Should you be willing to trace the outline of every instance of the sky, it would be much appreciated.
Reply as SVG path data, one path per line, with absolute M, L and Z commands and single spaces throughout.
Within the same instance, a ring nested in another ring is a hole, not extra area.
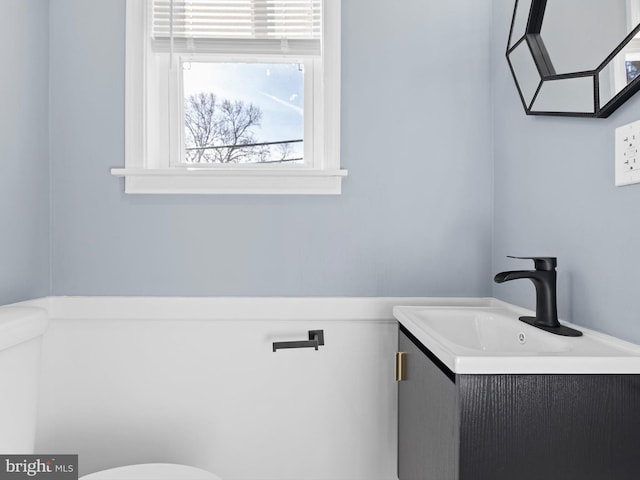
M 184 64 L 183 77 L 185 98 L 196 93 L 214 93 L 220 101 L 224 99 L 241 100 L 246 103 L 252 103 L 260 108 L 263 114 L 261 127 L 254 129 L 255 136 L 260 141 L 272 141 L 304 139 L 304 118 L 303 114 L 304 98 L 304 75 L 301 65 L 293 64 L 189 62 Z

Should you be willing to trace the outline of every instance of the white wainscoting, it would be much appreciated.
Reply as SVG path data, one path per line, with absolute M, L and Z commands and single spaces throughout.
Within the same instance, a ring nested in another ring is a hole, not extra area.
M 492 299 L 400 298 L 195 298 L 51 297 L 22 303 L 43 306 L 50 312 L 51 324 L 44 338 L 43 366 L 36 447 L 38 453 L 79 453 L 80 474 L 132 463 L 157 462 L 184 463 L 209 470 L 227 480 L 396 480 L 396 388 L 393 371 L 398 332 L 391 312 L 393 305 L 485 305 Z M 272 341 L 305 339 L 310 329 L 324 329 L 326 345 L 317 352 L 311 349 L 272 351 Z

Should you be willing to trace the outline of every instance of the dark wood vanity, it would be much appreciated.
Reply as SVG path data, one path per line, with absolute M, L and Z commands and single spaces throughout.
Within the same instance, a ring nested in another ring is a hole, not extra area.
M 398 475 L 400 480 L 637 480 L 640 476 L 640 375 L 537 374 L 454 374 L 408 330 L 400 324 L 399 351 L 404 353 L 404 380 L 398 382 Z

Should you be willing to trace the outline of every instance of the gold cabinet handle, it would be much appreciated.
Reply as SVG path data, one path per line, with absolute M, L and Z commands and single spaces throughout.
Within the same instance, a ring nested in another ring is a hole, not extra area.
M 404 381 L 406 380 L 406 366 L 405 362 L 406 352 L 396 352 L 396 363 L 395 376 L 397 382 Z

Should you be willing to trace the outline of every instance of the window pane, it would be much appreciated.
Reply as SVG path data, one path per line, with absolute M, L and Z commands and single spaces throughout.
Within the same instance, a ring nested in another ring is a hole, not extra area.
M 304 148 L 304 74 L 302 65 L 296 64 L 221 63 L 205 62 L 192 62 L 183 64 L 185 143 L 184 162 L 190 164 L 302 164 Z

